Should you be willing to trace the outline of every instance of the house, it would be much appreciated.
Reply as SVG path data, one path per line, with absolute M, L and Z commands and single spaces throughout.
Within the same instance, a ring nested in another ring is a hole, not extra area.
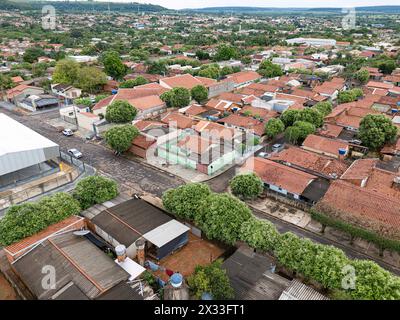
M 101 114 L 105 115 L 107 107 L 111 104 L 116 101 L 126 101 L 136 108 L 138 112 L 137 118 L 139 119 L 157 116 L 159 114 L 166 110 L 166 104 L 160 99 L 160 95 L 167 90 L 156 84 L 147 84 L 149 85 L 140 86 L 133 88 L 119 89 L 117 93 L 101 100 L 93 107 L 93 113 L 97 115 Z
M 211 137 L 204 133 L 200 135 L 189 132 L 183 132 L 176 137 L 174 137 L 162 144 L 158 144 L 157 149 L 157 155 L 168 163 L 171 164 L 178 164 L 205 174 L 211 175 L 229 164 L 233 164 L 237 156 L 236 145 L 235 143 L 230 143 L 223 144 L 221 140 L 218 139 L 218 135 L 223 134 L 219 131 L 217 135 Z
M 239 88 L 248 85 L 257 81 L 261 79 L 262 77 L 261 75 L 254 71 L 243 71 L 235 73 L 234 73 L 227 76 L 228 77 L 222 81 L 231 81 L 235 84 L 234 85 L 235 88 Z
M 11 77 L 11 79 L 13 83 L 18 85 L 19 84 L 25 81 L 24 80 L 21 76 L 17 76 L 15 77 Z
M 39 94 L 41 95 L 30 95 L 19 101 L 17 101 L 17 105 L 27 110 L 32 111 L 42 110 L 46 108 L 51 108 L 60 106 L 59 105 L 59 100 L 55 97 L 51 95 L 43 94 Z
M 290 280 L 274 272 L 275 262 L 267 256 L 256 253 L 251 249 L 245 246 L 242 246 L 223 262 L 222 267 L 226 272 L 234 292 L 234 299 L 237 300 L 329 300 L 325 296 L 296 280 Z
M 82 90 L 74 87 L 70 85 L 60 84 L 52 84 L 51 87 L 52 92 L 58 96 L 58 97 L 63 99 L 65 100 L 65 104 L 70 104 L 72 103 L 74 99 L 76 99 L 80 97 L 82 93 Z
M 302 194 L 308 189 L 306 188 L 311 187 L 313 182 L 317 181 L 318 177 L 314 175 L 296 169 L 270 160 L 258 157 L 252 157 L 247 159 L 241 170 L 243 172 L 254 172 L 260 177 L 264 184 L 264 187 L 272 191 L 282 194 L 295 200 L 314 201 L 314 199 L 307 198 Z
M 192 75 L 188 74 L 180 74 L 182 75 L 177 75 L 172 77 L 162 78 L 159 80 L 159 84 L 163 87 L 167 89 L 177 88 L 178 87 L 182 87 L 190 90 L 194 87 L 198 85 L 202 85 L 203 86 L 208 87 L 213 84 L 216 83 L 216 80 L 208 78 L 202 77 L 193 77 Z
M 31 246 L 27 252 L 12 263 L 12 267 L 32 293 L 40 300 L 90 300 L 98 298 L 117 285 L 128 282 L 130 275 L 116 263 L 99 247 L 105 244 L 89 232 L 59 231 L 39 240 Z M 55 278 L 54 283 L 43 282 L 44 270 L 50 277 L 52 271 Z M 133 289 L 131 295 L 135 295 Z
M 152 145 L 153 146 L 156 142 L 154 138 L 146 136 L 142 134 L 141 134 L 134 138 L 132 142 L 132 146 L 130 147 L 129 151 L 133 154 L 146 160 L 148 151 Z
M 349 152 L 349 147 L 348 143 L 340 140 L 336 140 L 312 134 L 307 136 L 302 145 L 303 149 L 338 159 L 346 156 Z
M 183 115 L 178 112 L 170 112 L 160 117 L 161 118 L 161 122 L 168 124 L 169 127 L 181 129 L 186 129 L 190 128 L 194 125 L 195 121 L 191 118 Z
M 346 88 L 345 84 L 345 80 L 341 78 L 333 78 L 333 79 L 329 81 L 325 81 L 324 83 L 313 88 L 313 92 L 326 97 L 332 101 L 336 100 L 340 91 L 345 89 Z
M 21 84 L 11 89 L 6 91 L 6 97 L 9 102 L 12 102 L 16 103 L 24 99 L 28 96 L 33 95 L 37 95 L 44 94 L 44 90 L 42 88 L 23 84 Z
M 131 260 L 137 256 L 138 247 L 136 244 L 137 240 L 145 243 L 145 254 L 155 259 L 160 260 L 169 255 L 183 246 L 188 242 L 188 236 L 189 228 L 171 217 L 156 207 L 139 198 L 133 198 L 126 200 L 122 197 L 117 198 L 103 205 L 101 210 L 90 209 L 81 213 L 90 220 L 89 228 L 95 232 L 114 247 L 121 245 L 126 246 L 126 254 Z
M 347 170 L 348 166 L 344 163 L 340 161 L 312 152 L 296 147 L 289 147 L 279 152 L 273 154 L 267 159 L 286 165 L 291 166 L 297 169 L 314 174 L 318 175 L 322 175 L 334 179 L 339 177 Z
M 259 120 L 255 119 L 251 117 L 248 117 L 237 114 L 232 114 L 228 116 L 217 121 L 220 123 L 224 124 L 227 128 L 231 128 L 235 129 L 249 132 L 261 137 L 265 132 L 264 123 Z

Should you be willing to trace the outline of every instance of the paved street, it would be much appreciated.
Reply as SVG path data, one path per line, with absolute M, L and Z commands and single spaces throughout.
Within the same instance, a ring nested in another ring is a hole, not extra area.
M 27 116 L 21 116 L 2 108 L 0 111 L 20 122 L 53 141 L 60 145 L 61 151 L 66 151 L 71 148 L 76 148 L 83 153 L 85 162 L 94 167 L 99 171 L 115 179 L 126 188 L 130 188 L 139 193 L 146 192 L 156 195 L 160 197 L 165 190 L 176 187 L 184 183 L 181 179 L 171 176 L 164 172 L 155 168 L 133 161 L 121 157 L 117 157 L 109 150 L 102 146 L 90 143 L 80 138 L 74 136 L 70 137 L 65 137 L 54 128 L 45 122 L 44 117 L 49 118 L 58 117 L 58 110 L 40 114 Z

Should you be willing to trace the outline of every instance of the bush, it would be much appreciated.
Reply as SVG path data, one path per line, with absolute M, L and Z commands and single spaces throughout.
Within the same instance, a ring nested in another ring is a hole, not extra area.
M 275 137 L 279 134 L 283 132 L 285 130 L 285 126 L 283 122 L 279 119 L 273 118 L 267 122 L 265 126 L 265 130 L 266 136 L 270 139 L 274 138 Z
M 64 193 L 57 193 L 51 196 L 43 198 L 37 202 L 30 203 L 26 203 L 19 205 L 14 205 L 8 209 L 4 217 L 0 221 L 0 243 L 3 245 L 9 245 L 43 230 L 50 225 L 59 222 L 72 215 L 80 214 L 81 209 L 79 204 L 71 195 Z
M 262 220 L 253 217 L 243 223 L 240 229 L 240 239 L 246 243 L 253 248 L 265 251 L 270 251 L 274 250 L 279 241 L 280 234 L 279 233 L 273 224 L 268 221 Z
M 233 194 L 241 198 L 246 199 L 253 199 L 257 197 L 262 193 L 263 189 L 263 183 L 261 179 L 257 175 L 253 173 L 243 174 L 235 176 L 230 182 L 230 187 Z
M 203 201 L 211 194 L 211 190 L 206 184 L 196 183 L 190 183 L 192 184 L 187 184 L 174 189 L 167 190 L 162 197 L 163 204 L 166 210 L 176 215 L 177 217 L 190 220 L 197 220 L 199 214 L 199 210 Z
M 79 202 L 82 209 L 84 210 L 96 204 L 100 204 L 106 201 L 110 200 L 114 198 L 119 194 L 118 189 L 116 182 L 110 179 L 100 176 L 90 176 L 79 181 L 73 193 L 73 197 Z
M 122 101 L 120 100 L 114 102 L 107 107 L 105 116 L 107 121 L 113 123 L 126 123 L 130 122 L 134 120 L 137 114 L 137 110 L 130 104 L 126 101 Z
M 239 233 L 241 225 L 246 221 L 252 217 L 251 211 L 247 206 L 247 205 L 236 198 L 228 194 L 210 194 L 205 200 L 205 204 L 201 206 L 199 218 L 196 222 L 206 234 L 209 239 L 216 239 L 232 245 L 239 239 Z
M 229 279 L 226 273 L 226 270 L 222 269 L 222 260 L 217 260 L 209 265 L 205 266 L 197 266 L 193 275 L 188 278 L 188 284 L 192 293 L 197 299 L 201 299 L 202 295 L 205 293 L 210 293 L 215 300 L 221 300 L 230 299 L 234 298 L 234 292 L 232 287 L 231 287 Z

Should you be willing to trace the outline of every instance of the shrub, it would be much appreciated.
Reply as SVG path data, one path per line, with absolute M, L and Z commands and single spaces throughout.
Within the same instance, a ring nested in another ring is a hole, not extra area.
M 132 145 L 133 139 L 139 135 L 138 129 L 132 125 L 128 124 L 129 125 L 117 126 L 112 128 L 108 130 L 105 134 L 105 139 L 108 145 L 114 150 L 119 153 L 127 151 Z
M 116 182 L 110 179 L 100 176 L 90 176 L 79 181 L 73 193 L 73 197 L 79 202 L 82 209 L 86 209 L 96 204 L 99 204 L 112 199 L 118 195 L 118 188 Z
M 8 209 L 4 217 L 0 221 L 0 243 L 3 245 L 9 245 L 20 240 L 37 233 L 41 231 L 50 225 L 59 222 L 72 215 L 75 215 L 79 213 L 81 209 L 79 204 L 71 195 L 64 193 L 57 193 L 51 196 L 42 198 L 41 200 L 31 203 L 26 203 L 19 205 L 14 205 Z
M 188 278 L 188 284 L 190 288 L 192 293 L 196 298 L 200 299 L 204 293 L 210 293 L 215 300 L 219 300 L 230 299 L 234 298 L 234 292 L 232 287 L 231 287 L 229 279 L 226 273 L 226 270 L 222 269 L 222 260 L 217 260 L 209 265 L 205 266 L 197 266 L 193 275 Z
M 203 201 L 211 194 L 211 190 L 206 184 L 196 183 L 190 183 L 179 187 L 175 189 L 168 190 L 163 194 L 162 199 L 164 207 L 170 212 L 175 214 L 177 217 L 186 219 L 191 220 L 195 220 L 198 216 L 199 210 Z
M 262 193 L 263 189 L 263 183 L 261 179 L 257 175 L 253 173 L 243 174 L 235 176 L 230 182 L 230 187 L 233 194 L 241 198 L 246 199 L 253 199 L 257 197 Z

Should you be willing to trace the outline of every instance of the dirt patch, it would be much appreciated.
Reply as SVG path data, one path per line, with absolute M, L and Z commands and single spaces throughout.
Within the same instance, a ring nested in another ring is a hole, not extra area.
M 0 275 L 0 300 L 17 300 L 17 296 L 13 288 L 12 287 L 4 277 L 1 273 Z

